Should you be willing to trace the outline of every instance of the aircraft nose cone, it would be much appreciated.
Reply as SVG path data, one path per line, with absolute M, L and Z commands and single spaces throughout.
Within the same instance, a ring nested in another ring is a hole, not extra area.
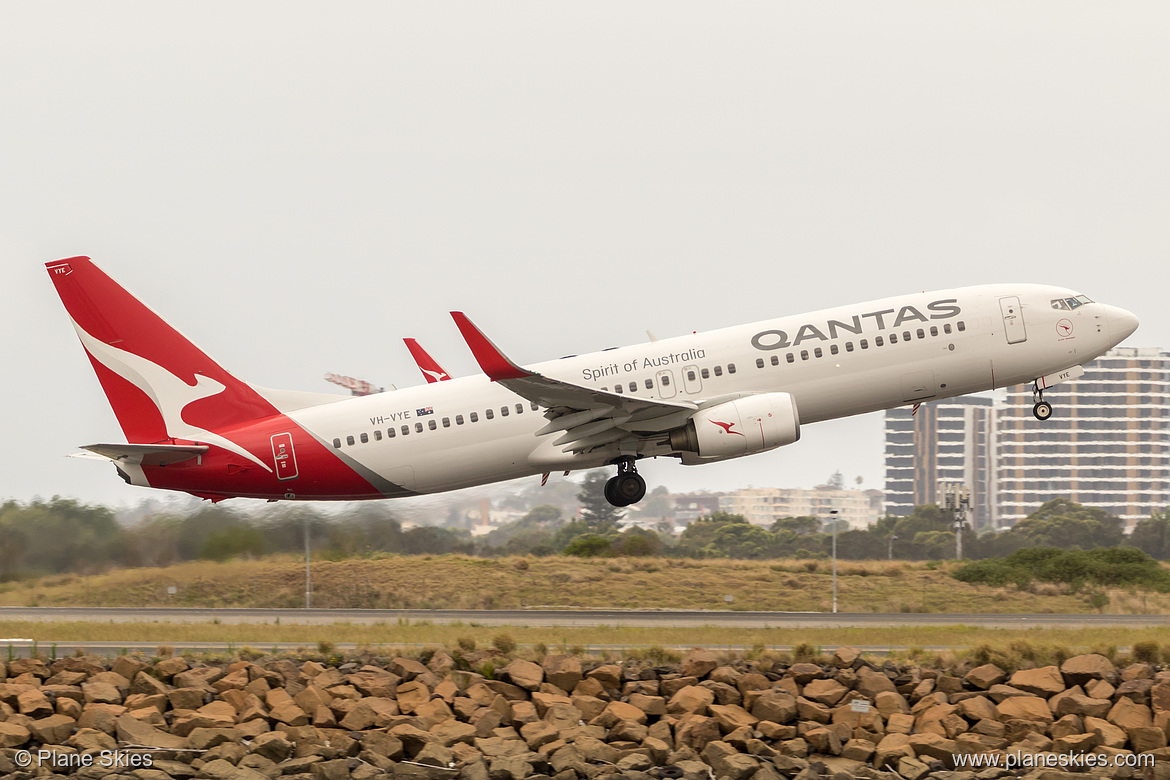
M 1109 332 L 1115 340 L 1115 344 L 1121 342 L 1133 333 L 1138 327 L 1138 319 L 1133 313 L 1118 307 L 1109 307 L 1108 324 Z

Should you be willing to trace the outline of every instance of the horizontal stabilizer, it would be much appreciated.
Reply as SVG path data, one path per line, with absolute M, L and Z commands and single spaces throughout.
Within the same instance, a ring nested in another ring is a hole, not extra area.
M 165 466 L 185 461 L 205 453 L 210 449 L 207 445 L 121 444 L 93 444 L 81 448 L 114 461 L 138 465 L 155 466 Z

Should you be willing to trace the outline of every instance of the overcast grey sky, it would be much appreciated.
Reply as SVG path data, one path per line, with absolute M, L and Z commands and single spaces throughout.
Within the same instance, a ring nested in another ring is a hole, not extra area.
M 456 375 L 478 371 L 446 312 L 461 308 L 522 363 L 662 337 L 918 290 L 997 281 L 1056 282 L 1137 312 L 1143 324 L 1129 344 L 1170 347 L 1166 270 L 1170 239 L 1170 5 L 1152 2 L 466 3 L 245 3 L 0 2 L 0 313 L 6 370 L 0 392 L 0 498 L 59 494 L 108 503 L 136 502 L 154 491 L 124 486 L 107 465 L 63 458 L 79 445 L 122 437 L 42 266 L 46 261 L 86 253 L 238 376 L 272 387 L 324 391 L 326 370 L 406 386 L 422 381 L 399 337 L 415 336 Z M 695 469 L 658 460 L 641 469 L 653 487 L 727 489 L 750 485 L 813 486 L 837 469 L 881 487 L 880 416 L 807 426 L 800 444 L 753 458 Z

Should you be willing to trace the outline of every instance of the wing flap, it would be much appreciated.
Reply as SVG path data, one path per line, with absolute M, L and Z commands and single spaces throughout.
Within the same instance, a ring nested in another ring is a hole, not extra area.
M 566 432 L 553 443 L 579 453 L 628 437 L 633 438 L 658 432 L 677 425 L 699 407 L 689 401 L 668 401 L 604 391 L 545 376 L 522 367 L 511 360 L 462 312 L 450 312 L 481 368 L 488 377 L 522 397 L 543 407 L 549 421 L 536 435 Z

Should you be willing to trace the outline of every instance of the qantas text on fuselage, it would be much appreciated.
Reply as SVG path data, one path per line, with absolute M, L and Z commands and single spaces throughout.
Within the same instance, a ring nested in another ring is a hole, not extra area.
M 796 442 L 808 423 L 1034 381 L 1038 420 L 1053 413 L 1042 391 L 1083 374 L 1083 366 L 1126 338 L 1138 326 L 1135 315 L 1060 286 L 999 283 L 910 295 L 665 339 L 522 367 L 511 360 L 460 311 L 451 315 L 484 373 L 361 397 L 272 390 L 241 381 L 205 354 L 88 260 L 79 256 L 46 265 L 127 440 L 84 447 L 93 456 L 111 461 L 130 484 L 185 491 L 213 500 L 234 497 L 299 500 L 370 499 L 438 492 L 526 476 L 612 465 L 616 473 L 606 487 L 606 498 L 621 506 L 640 500 L 646 488 L 637 466 L 648 458 L 669 457 L 697 465 L 757 453 Z M 445 373 L 412 339 L 406 340 L 422 369 Z

